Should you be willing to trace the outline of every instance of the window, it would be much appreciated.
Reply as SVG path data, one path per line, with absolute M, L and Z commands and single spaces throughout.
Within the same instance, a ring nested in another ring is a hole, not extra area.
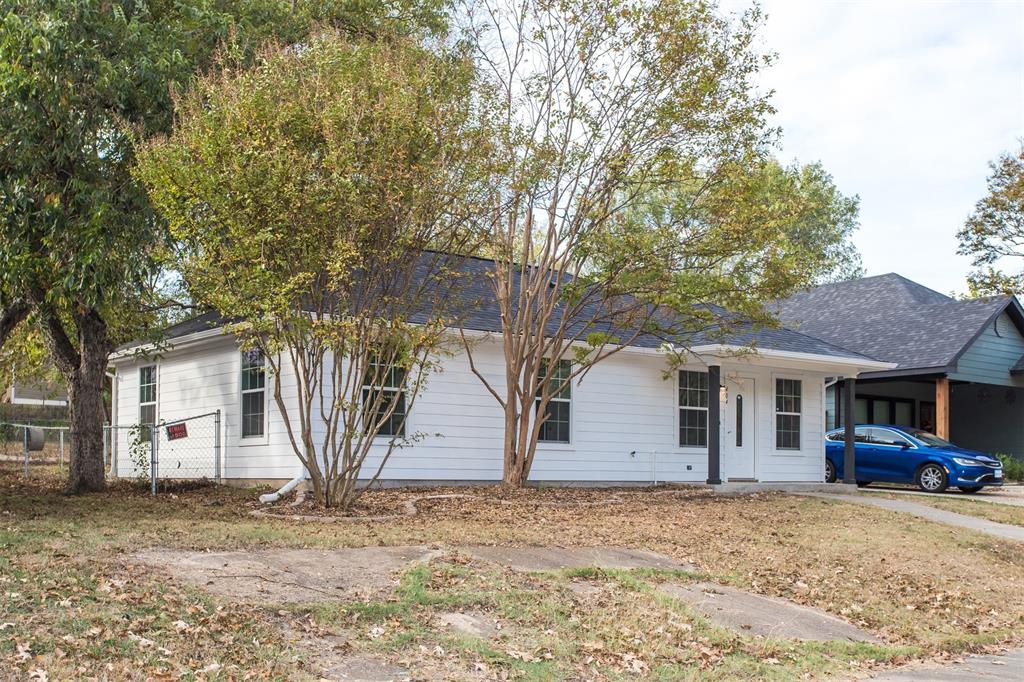
M 150 426 L 156 425 L 157 409 L 157 373 L 155 365 L 140 367 L 139 374 L 139 424 L 143 426 L 140 436 L 147 441 L 150 437 Z
M 738 394 L 736 397 L 735 409 L 736 413 L 736 424 L 735 428 L 736 436 L 736 447 L 738 448 L 743 446 L 743 396 Z
M 405 370 L 399 367 L 382 365 L 376 357 L 370 359 L 363 383 L 364 427 L 368 431 L 376 428 L 375 436 L 392 437 L 404 437 L 405 433 L 406 412 L 405 397 L 403 389 L 406 374 Z
M 550 390 L 551 397 L 545 409 L 546 420 L 540 425 L 539 442 L 570 443 L 571 407 L 571 385 L 568 380 L 572 370 L 571 360 L 559 360 L 555 369 L 548 378 L 549 363 L 547 359 L 543 359 L 540 368 L 540 386 L 537 393 L 536 404 L 539 419 L 540 402 L 546 380 L 550 382 Z
M 679 371 L 679 441 L 680 447 L 707 447 L 709 385 L 707 372 Z
M 801 407 L 802 381 L 791 379 L 776 379 L 776 449 L 783 450 L 800 450 L 801 422 Z
M 864 443 L 868 442 L 868 429 L 865 427 L 856 427 L 854 433 L 854 441 L 857 443 Z M 845 430 L 836 430 L 826 435 L 827 440 L 835 442 L 845 442 Z
M 261 351 L 255 349 L 241 352 L 241 438 L 261 437 L 265 435 L 265 359 Z
M 869 430 L 869 435 L 868 439 L 870 443 L 875 445 L 896 446 L 901 447 L 905 446 L 909 447 L 910 443 L 901 436 L 887 429 L 873 428 Z

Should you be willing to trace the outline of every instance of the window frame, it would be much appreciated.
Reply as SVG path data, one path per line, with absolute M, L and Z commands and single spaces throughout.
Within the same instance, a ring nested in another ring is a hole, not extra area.
M 772 438 L 773 450 L 780 455 L 791 455 L 798 456 L 803 454 L 804 421 L 803 417 L 805 377 L 789 375 L 772 375 L 772 393 L 773 411 Z M 779 381 L 797 382 L 799 386 L 799 392 L 796 396 L 788 395 L 788 397 L 795 397 L 799 400 L 798 411 L 794 412 L 779 410 Z M 782 447 L 779 442 L 779 416 L 797 416 L 797 447 Z
M 263 388 L 251 389 L 244 389 L 243 374 L 246 370 L 245 363 L 246 353 L 251 351 L 240 350 L 238 354 L 239 362 L 237 375 L 238 379 L 239 395 L 238 401 L 239 409 L 239 442 L 241 446 L 254 445 L 266 445 L 269 440 L 269 398 L 268 394 L 269 384 L 266 358 L 262 351 L 258 351 L 263 359 Z M 245 435 L 244 430 L 245 417 L 244 410 L 244 395 L 259 392 L 263 392 L 263 410 L 262 433 L 258 435 Z
M 708 448 L 709 420 L 709 408 L 711 397 L 709 373 L 705 370 L 680 368 L 676 373 L 675 400 L 675 444 L 680 450 L 706 452 Z M 705 378 L 706 390 L 706 403 L 704 407 L 699 406 L 683 406 L 682 401 L 682 378 L 684 372 L 692 374 L 701 375 Z M 703 427 L 704 433 L 704 444 L 682 444 L 683 410 L 701 413 L 705 414 Z
M 139 366 L 137 375 L 138 379 L 138 423 L 141 428 L 139 434 L 147 439 L 150 438 L 147 427 L 156 427 L 159 419 L 159 367 L 158 363 L 153 363 Z M 143 407 L 153 406 L 153 423 L 148 423 L 143 422 L 142 412 Z M 153 400 L 144 402 L 142 399 L 142 385 L 153 386 Z M 152 384 L 143 384 L 142 379 L 142 372 L 148 369 L 152 369 Z
M 376 386 L 366 383 L 371 366 L 377 363 L 371 358 L 363 377 L 360 393 L 360 419 L 365 420 L 365 408 L 367 397 L 367 392 L 376 390 L 391 393 L 400 393 L 403 398 L 403 418 L 401 424 L 401 433 L 388 433 L 378 430 L 372 437 L 374 441 L 404 440 L 408 438 L 407 434 L 410 433 L 411 419 L 411 413 L 408 406 L 408 396 L 404 385 L 395 386 L 387 385 Z M 393 366 L 389 370 L 388 382 L 392 382 L 395 371 L 400 371 L 407 375 L 407 371 Z M 388 419 L 393 420 L 397 415 L 397 410 Z M 361 425 L 365 433 L 366 425 L 364 420 Z
M 544 439 L 543 434 L 545 425 L 552 423 L 550 419 L 541 426 L 537 441 L 538 447 L 548 448 L 552 447 L 559 448 L 572 447 L 574 442 L 573 395 L 571 381 L 567 378 L 562 380 L 562 385 L 552 392 L 549 402 L 549 406 L 553 403 L 567 404 L 568 414 L 567 440 L 558 440 Z M 538 392 L 535 396 L 534 405 L 534 419 L 538 419 L 541 396 Z M 572 359 L 562 358 L 558 360 L 558 364 L 568 366 L 567 376 L 572 373 Z M 545 368 L 550 359 L 544 358 Z M 568 392 L 568 397 L 561 396 L 562 392 Z M 546 369 L 542 369 L 543 374 L 546 376 Z M 538 390 L 543 392 L 543 386 Z

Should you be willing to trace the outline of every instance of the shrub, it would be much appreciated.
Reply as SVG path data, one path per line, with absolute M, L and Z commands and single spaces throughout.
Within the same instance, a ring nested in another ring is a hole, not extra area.
M 1020 481 L 1024 481 L 1024 461 L 1018 459 L 1011 455 L 1003 454 L 997 454 L 998 459 L 1003 463 L 1004 480 Z

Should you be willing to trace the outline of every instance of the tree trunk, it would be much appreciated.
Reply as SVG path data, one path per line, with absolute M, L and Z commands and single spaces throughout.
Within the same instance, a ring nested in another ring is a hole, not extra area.
M 510 395 L 506 403 L 505 414 L 503 486 L 520 488 L 524 486 L 528 478 L 529 472 L 527 465 L 529 460 L 526 455 L 528 443 L 523 441 L 524 427 L 528 425 L 528 413 L 520 410 L 514 396 Z
M 95 309 L 82 306 L 71 315 L 76 328 L 78 345 L 72 343 L 59 317 L 52 311 L 42 306 L 39 311 L 44 333 L 44 338 L 52 359 L 65 379 L 68 391 L 70 426 L 70 448 L 69 477 L 65 485 L 65 493 L 72 494 L 104 490 L 105 486 L 105 467 L 103 447 L 103 422 L 106 413 L 103 392 L 106 367 L 110 350 L 106 322 Z M 40 294 L 38 300 L 45 298 Z
M 102 360 L 93 359 L 83 360 L 78 371 L 68 378 L 68 387 L 70 427 L 70 452 L 69 475 L 64 492 L 71 494 L 103 490 L 105 486 L 105 466 L 103 448 L 103 419 L 105 414 L 103 394 L 103 381 L 106 363 L 106 354 L 102 353 Z

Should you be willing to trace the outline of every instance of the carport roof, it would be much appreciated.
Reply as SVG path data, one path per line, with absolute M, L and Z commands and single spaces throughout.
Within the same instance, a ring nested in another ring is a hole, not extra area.
M 897 274 L 892 273 L 823 286 L 795 295 L 779 304 L 779 314 L 784 323 L 803 332 L 878 359 L 898 363 L 892 371 L 872 373 L 873 377 L 909 374 L 939 374 L 954 371 L 960 356 L 999 314 L 1007 312 L 1024 333 L 1024 310 L 1013 296 L 968 300 L 957 300 L 916 283 Z M 1024 357 L 1015 365 L 1024 371 Z

